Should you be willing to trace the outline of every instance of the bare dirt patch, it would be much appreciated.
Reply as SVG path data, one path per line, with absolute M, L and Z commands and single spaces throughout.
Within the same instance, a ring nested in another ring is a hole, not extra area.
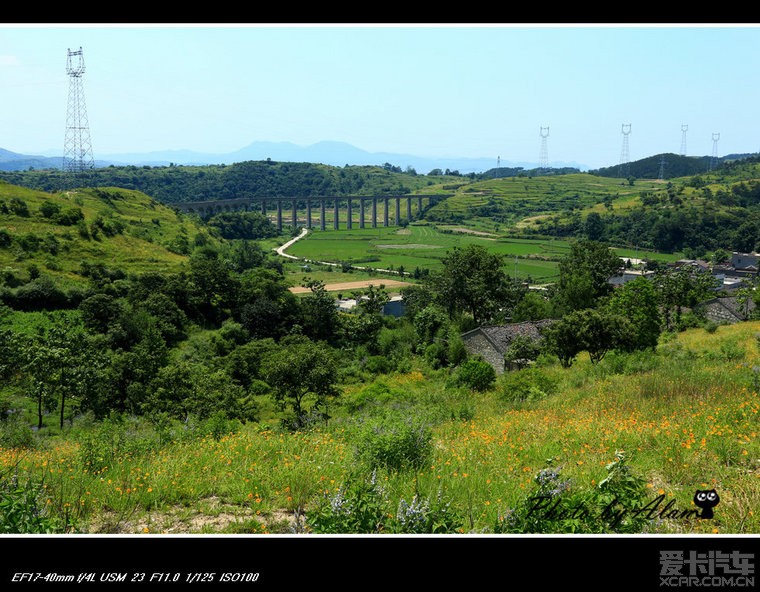
M 366 288 L 370 286 L 378 286 L 383 285 L 387 288 L 399 288 L 405 286 L 411 285 L 410 283 L 397 280 L 387 279 L 374 279 L 370 280 L 326 284 L 324 288 L 328 291 L 340 291 Z M 309 288 L 298 286 L 288 288 L 294 294 L 310 292 Z
M 113 512 L 105 513 L 86 530 L 91 534 L 188 534 L 229 532 L 231 527 L 257 521 L 266 532 L 271 527 L 278 531 L 290 531 L 297 528 L 296 519 L 293 511 L 277 510 L 267 515 L 260 515 L 249 507 L 223 503 L 218 497 L 212 496 L 199 501 L 192 507 L 174 505 L 164 509 L 141 512 L 139 516 L 120 516 Z

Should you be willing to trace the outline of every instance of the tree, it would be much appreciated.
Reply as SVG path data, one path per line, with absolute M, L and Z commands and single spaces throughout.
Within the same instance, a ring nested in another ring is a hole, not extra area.
M 298 303 L 297 297 L 289 291 L 282 275 L 271 269 L 256 268 L 246 271 L 240 278 L 234 316 L 249 332 L 252 338 L 259 339 L 270 337 L 279 338 L 287 333 L 289 327 L 293 325 L 297 315 Z
M 106 333 L 113 322 L 121 316 L 122 312 L 122 308 L 117 299 L 108 294 L 103 293 L 99 293 L 85 299 L 79 304 L 79 308 L 85 327 L 91 331 L 101 333 Z
M 532 321 L 546 319 L 551 317 L 552 309 L 550 301 L 544 296 L 534 291 L 527 291 L 516 305 L 513 311 L 512 318 L 512 322 Z
M 633 330 L 632 341 L 633 346 L 638 349 L 652 348 L 656 347 L 662 328 L 662 316 L 659 309 L 657 294 L 653 285 L 650 280 L 640 277 L 623 285 L 614 292 L 608 304 L 608 312 L 627 317 L 631 322 Z
M 314 340 L 319 341 L 333 341 L 336 336 L 336 331 L 339 325 L 338 314 L 334 299 L 327 291 L 323 282 L 316 280 L 307 279 L 304 286 L 310 289 L 311 293 L 300 300 L 300 318 L 304 334 Z
M 209 247 L 202 247 L 196 249 L 190 258 L 189 295 L 190 304 L 197 316 L 214 322 L 218 322 L 224 309 L 231 305 L 236 286 L 235 281 L 231 275 L 229 268 L 222 263 L 217 252 Z
M 556 356 L 564 368 L 570 367 L 579 353 L 583 351 L 575 334 L 575 326 L 564 318 L 544 328 L 542 332 L 543 336 L 542 347 L 543 351 Z
M 608 351 L 616 349 L 631 349 L 631 323 L 626 317 L 603 310 L 591 309 L 585 309 L 569 314 L 568 322 L 575 327 L 577 339 L 582 352 L 587 350 L 592 363 L 596 364 L 602 360 Z
M 455 247 L 443 257 L 441 271 L 430 275 L 426 282 L 436 301 L 446 309 L 452 319 L 464 313 L 471 315 L 477 325 L 490 321 L 500 312 L 512 308 L 518 299 L 519 292 L 514 283 L 503 269 L 503 255 L 491 253 L 483 246 L 472 244 L 465 247 Z
M 272 389 L 276 402 L 283 408 L 289 405 L 293 413 L 291 425 L 295 429 L 304 428 L 307 423 L 307 415 L 305 407 L 307 400 L 311 400 L 311 409 L 320 411 L 327 406 L 328 397 L 337 395 L 338 391 L 335 385 L 337 378 L 337 365 L 333 352 L 326 344 L 313 341 L 303 336 L 294 336 L 283 339 L 280 347 L 268 353 L 263 360 L 262 366 L 265 379 Z
M 665 325 L 669 330 L 680 325 L 682 307 L 692 307 L 698 303 L 707 299 L 713 295 L 715 289 L 718 285 L 718 281 L 711 273 L 698 271 L 694 272 L 686 268 L 664 269 L 657 272 L 652 280 L 663 312 Z
M 445 311 L 436 305 L 430 305 L 418 312 L 413 319 L 413 324 L 421 345 L 428 345 L 434 342 L 439 335 L 448 330 L 449 320 Z
M 569 367 L 580 352 L 587 351 L 593 364 L 602 360 L 608 351 L 615 349 L 629 349 L 631 345 L 631 323 L 625 317 L 602 310 L 592 309 L 584 309 L 575 311 L 566 315 L 560 320 L 545 328 L 543 332 L 543 349 L 559 358 L 563 367 Z
M 59 427 L 63 430 L 67 403 L 71 405 L 81 404 L 101 388 L 105 387 L 105 352 L 92 347 L 81 325 L 70 326 L 63 317 L 54 317 L 50 325 L 22 343 L 23 368 L 29 380 L 29 392 L 37 407 L 38 429 L 43 427 L 44 412 L 56 402 L 59 407 Z
M 580 239 L 571 245 L 570 253 L 559 262 L 559 277 L 553 297 L 554 303 L 560 311 L 565 312 L 594 307 L 599 299 L 609 294 L 613 289 L 608 280 L 617 273 L 622 266 L 622 260 L 604 243 L 587 239 Z
M 523 368 L 536 359 L 540 353 L 541 349 L 540 342 L 526 335 L 518 335 L 513 338 L 504 354 L 505 365 L 510 368 Z
M 191 416 L 204 420 L 219 412 L 229 419 L 255 419 L 255 406 L 245 405 L 245 390 L 223 370 L 214 370 L 181 359 L 160 369 L 152 383 L 152 391 L 142 408 L 152 413 L 165 413 L 170 416 L 185 420 Z
M 604 234 L 605 224 L 600 214 L 596 212 L 590 212 L 587 216 L 584 225 L 584 231 L 588 239 L 596 241 L 601 240 Z

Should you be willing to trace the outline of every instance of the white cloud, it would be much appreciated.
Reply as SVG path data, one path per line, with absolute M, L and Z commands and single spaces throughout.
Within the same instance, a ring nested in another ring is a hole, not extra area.
M 18 60 L 16 56 L 8 55 L 0 55 L 0 67 L 7 66 L 13 66 L 19 64 Z

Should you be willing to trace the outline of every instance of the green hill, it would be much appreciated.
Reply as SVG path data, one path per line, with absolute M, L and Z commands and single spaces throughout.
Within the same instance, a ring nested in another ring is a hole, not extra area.
M 633 186 L 626 180 L 601 177 L 584 173 L 553 176 L 514 177 L 477 181 L 458 188 L 455 195 L 431 208 L 425 217 L 431 221 L 443 223 L 469 223 L 475 228 L 492 231 L 497 227 L 504 229 L 511 227 L 519 227 L 553 213 L 579 211 L 609 202 L 622 203 L 635 197 L 643 190 L 653 190 L 661 185 L 656 181 L 639 181 Z
M 664 180 L 653 178 L 614 178 L 585 173 L 554 176 L 516 177 L 471 182 L 456 189 L 455 195 L 429 209 L 425 216 L 427 220 L 439 224 L 453 224 L 506 236 L 567 238 L 582 236 L 615 244 L 668 252 L 687 250 L 691 256 L 700 256 L 717 249 L 749 251 L 758 247 L 757 238 L 760 234 L 760 163 L 756 157 L 725 162 L 711 171 Z
M 723 165 L 730 165 L 738 161 L 758 160 L 757 154 L 733 154 L 715 158 L 708 156 L 691 156 L 677 155 L 673 153 L 664 153 L 637 160 L 624 165 L 616 165 L 588 171 L 592 174 L 605 177 L 628 177 L 653 179 L 662 178 L 667 180 L 680 177 L 697 175 L 709 172 Z
M 51 193 L 16 186 L 0 181 L 0 286 L 14 287 L 40 274 L 50 275 L 63 286 L 83 280 L 83 265 L 98 264 L 125 272 L 178 270 L 194 245 L 216 240 L 198 223 L 138 191 L 113 188 L 85 189 Z

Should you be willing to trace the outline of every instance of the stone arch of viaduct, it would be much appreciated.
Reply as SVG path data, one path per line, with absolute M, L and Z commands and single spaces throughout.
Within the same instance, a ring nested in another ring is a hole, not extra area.
M 316 197 L 259 197 L 175 203 L 169 205 L 179 211 L 198 214 L 203 217 L 209 217 L 217 213 L 228 211 L 252 211 L 259 210 L 267 216 L 269 204 L 276 204 L 276 227 L 281 231 L 289 210 L 290 223 L 294 229 L 300 226 L 313 227 L 313 209 L 319 209 L 318 224 L 323 231 L 327 229 L 326 215 L 329 208 L 333 210 L 332 229 L 340 229 L 340 213 L 343 205 L 346 211 L 344 228 L 348 230 L 353 229 L 353 221 L 354 208 L 358 208 L 358 228 L 365 228 L 369 222 L 372 227 L 398 225 L 404 208 L 407 221 L 413 219 L 413 203 L 416 201 L 418 215 L 425 210 L 425 201 L 428 207 L 453 194 L 419 194 L 415 195 Z M 299 224 L 298 209 L 306 211 L 305 221 Z M 391 218 L 391 205 L 395 211 Z M 367 210 L 371 214 L 367 222 Z

